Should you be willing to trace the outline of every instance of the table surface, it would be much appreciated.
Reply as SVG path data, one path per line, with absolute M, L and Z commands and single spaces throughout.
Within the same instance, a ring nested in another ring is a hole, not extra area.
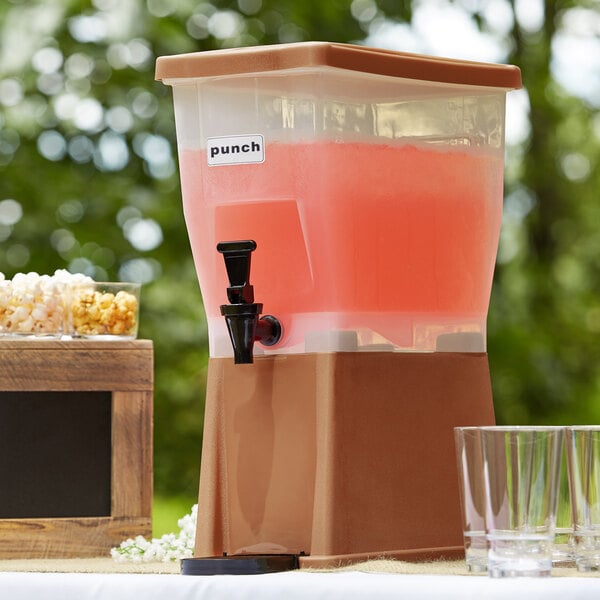
M 128 600 L 135 598 L 142 600 L 244 600 L 288 600 L 322 598 L 329 600 L 397 599 L 408 600 L 460 599 L 561 600 L 567 599 L 596 600 L 600 597 L 600 577 L 577 573 L 574 569 L 561 569 L 548 578 L 492 579 L 484 575 L 472 576 L 465 573 L 463 563 L 452 565 L 412 565 L 397 563 L 393 572 L 389 570 L 389 561 L 376 561 L 363 570 L 344 569 L 326 572 L 294 571 L 264 575 L 228 576 L 183 576 L 175 573 L 176 566 L 154 568 L 143 565 L 137 570 L 157 571 L 143 573 L 123 572 L 137 567 L 123 567 L 121 572 L 101 572 L 111 570 L 119 571 L 120 567 L 106 562 L 107 568 L 91 568 L 84 572 L 44 572 L 44 561 L 30 561 L 30 567 L 19 562 L 0 561 L 0 597 L 15 600 Z M 66 571 L 70 564 L 81 571 L 79 563 L 66 561 L 59 568 Z

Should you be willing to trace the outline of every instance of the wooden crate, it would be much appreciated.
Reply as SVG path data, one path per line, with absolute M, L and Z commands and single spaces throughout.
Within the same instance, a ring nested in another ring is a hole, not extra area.
M 26 340 L 0 340 L 0 558 L 58 558 L 108 556 L 109 549 L 130 536 L 151 536 L 152 472 L 153 346 L 150 340 L 116 342 L 84 340 Z

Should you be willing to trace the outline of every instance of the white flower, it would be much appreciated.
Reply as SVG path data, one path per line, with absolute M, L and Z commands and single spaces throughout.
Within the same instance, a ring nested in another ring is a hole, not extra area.
M 197 504 L 191 508 L 191 513 L 178 520 L 179 533 L 164 534 L 161 538 L 154 538 L 150 541 L 141 536 L 123 541 L 119 546 L 111 549 L 111 557 L 117 562 L 171 562 L 185 558 L 193 557 L 197 516 Z

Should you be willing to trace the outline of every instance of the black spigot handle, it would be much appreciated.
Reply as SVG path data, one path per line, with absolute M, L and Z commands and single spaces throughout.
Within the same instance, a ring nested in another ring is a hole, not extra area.
M 217 251 L 223 255 L 229 280 L 230 286 L 227 290 L 227 295 L 228 299 L 231 304 L 250 304 L 254 302 L 254 296 L 253 287 L 250 283 L 251 254 L 257 247 L 255 240 L 238 240 L 221 242 L 217 244 Z
M 260 316 L 263 307 L 262 303 L 254 303 L 253 287 L 249 282 L 250 276 L 251 254 L 257 247 L 256 241 L 250 240 L 223 241 L 217 244 L 217 251 L 223 255 L 230 285 L 227 289 L 227 296 L 230 304 L 221 305 L 221 314 L 225 317 L 234 352 L 234 363 L 239 364 L 253 363 L 253 347 L 255 339 L 266 346 L 275 345 L 282 337 L 282 328 L 280 322 L 274 317 L 270 315 Z

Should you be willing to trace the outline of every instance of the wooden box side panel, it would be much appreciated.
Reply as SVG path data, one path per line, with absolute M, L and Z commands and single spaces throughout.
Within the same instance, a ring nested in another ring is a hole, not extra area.
M 70 391 L 102 390 L 107 391 L 153 391 L 153 346 L 151 341 L 145 340 L 114 342 L 97 342 L 85 340 L 61 341 L 44 341 L 26 340 L 20 341 L 0 340 L 0 391 Z
M 151 517 L 153 485 L 152 396 L 151 392 L 113 392 L 112 440 L 111 513 L 112 517 Z
M 151 519 L 146 517 L 135 517 L 103 518 L 53 519 L 26 519 L 0 520 L 0 558 L 5 559 L 30 558 L 80 558 L 108 556 L 111 548 L 133 535 L 151 536 Z

